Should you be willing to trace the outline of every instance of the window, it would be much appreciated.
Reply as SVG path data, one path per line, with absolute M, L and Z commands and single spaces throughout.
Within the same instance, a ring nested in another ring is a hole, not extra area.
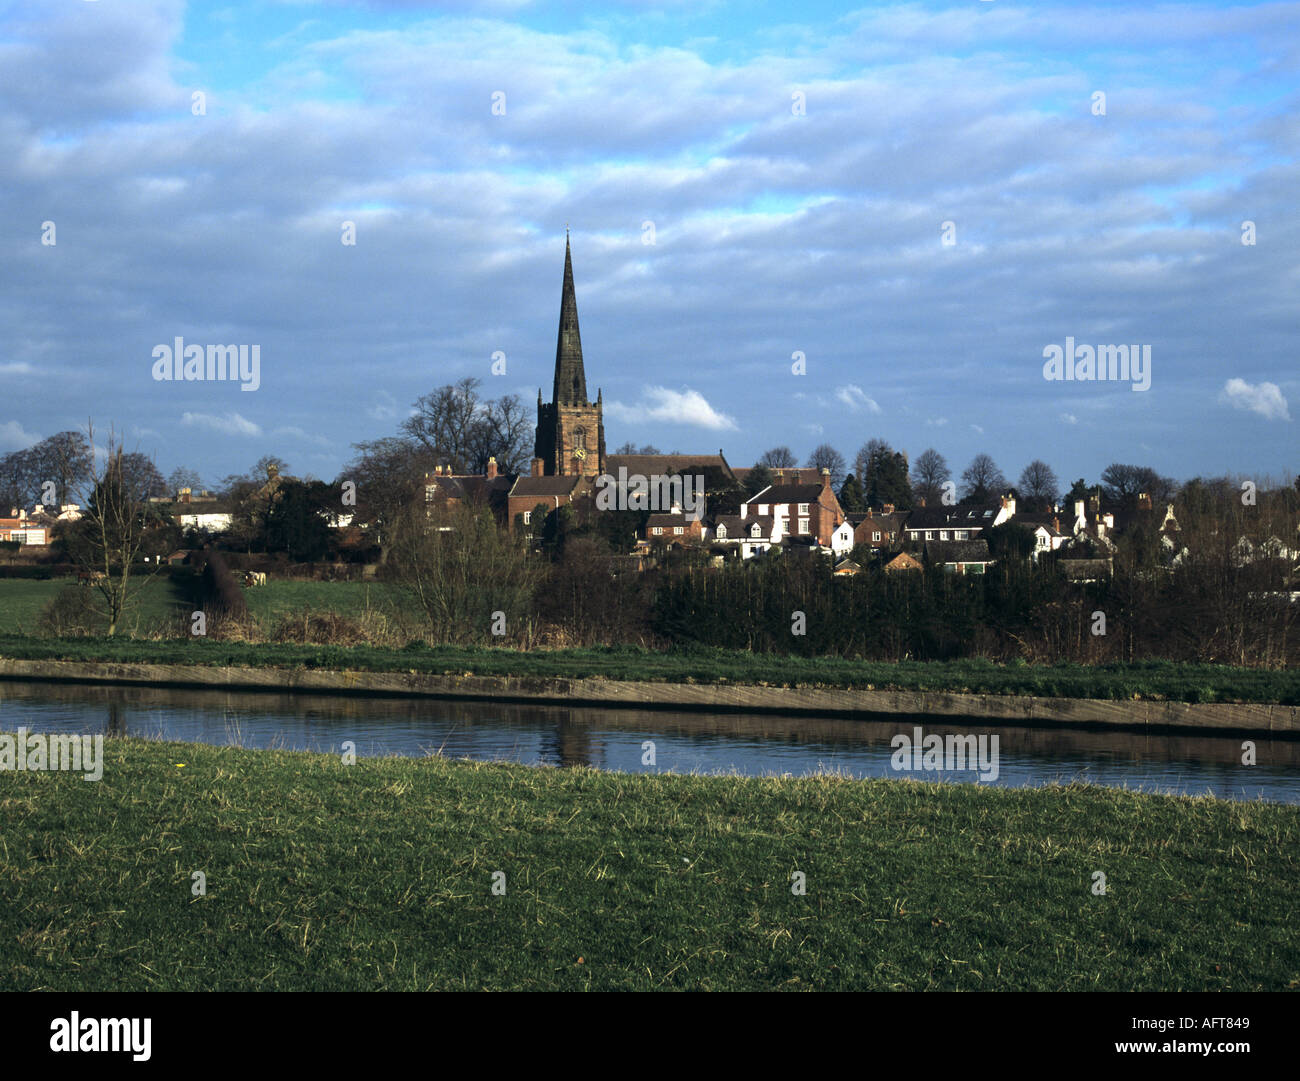
M 758 512 L 759 516 L 766 516 L 768 512 L 768 504 L 760 504 L 758 508 Z
M 798 534 L 805 535 L 809 533 L 809 518 L 799 518 L 798 523 Z
M 873 542 L 879 542 L 881 539 L 881 535 L 880 531 L 873 531 L 872 538 Z
M 939 533 L 939 539 L 942 541 L 946 541 L 950 539 L 948 530 L 940 530 Z
M 925 540 L 934 540 L 933 531 L 925 531 Z
M 727 536 L 727 528 L 724 524 L 719 524 L 716 531 L 716 535 L 718 539 L 725 539 Z
M 663 531 L 662 527 L 652 527 L 652 534 L 656 536 L 662 535 Z
M 531 524 L 531 519 L 532 511 L 524 511 L 523 514 L 523 523 L 527 525 Z
M 754 524 L 751 528 L 751 536 L 756 537 L 761 537 L 761 528 L 758 524 Z
M 798 506 L 798 515 L 809 515 L 809 504 L 805 503 L 800 503 Z
M 673 528 L 674 535 L 682 535 L 684 532 L 684 527 L 680 526 L 677 526 Z
M 960 541 L 964 541 L 969 539 L 969 530 L 956 530 L 954 533 L 954 539 Z

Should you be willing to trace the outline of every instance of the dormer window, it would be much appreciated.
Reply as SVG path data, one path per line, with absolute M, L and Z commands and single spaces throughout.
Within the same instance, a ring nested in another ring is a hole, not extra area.
M 751 536 L 756 538 L 761 536 L 761 528 L 757 523 L 751 527 Z
M 727 534 L 727 529 L 725 525 L 720 524 L 717 528 L 716 533 L 717 538 L 722 539 L 726 538 Z

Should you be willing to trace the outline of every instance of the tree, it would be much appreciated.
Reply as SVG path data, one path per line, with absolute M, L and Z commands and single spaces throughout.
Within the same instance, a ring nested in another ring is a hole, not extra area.
M 837 488 L 844 483 L 846 472 L 846 463 L 844 457 L 831 444 L 823 443 L 814 448 L 808 459 L 807 465 L 813 468 L 819 474 L 824 469 L 830 472 L 830 482 L 833 488 Z
M 432 451 L 414 439 L 394 436 L 353 445 L 357 455 L 338 477 L 339 486 L 349 481 L 355 486 L 355 523 L 371 528 L 381 548 L 380 562 L 386 561 L 389 530 L 405 509 L 414 504 L 423 505 L 424 476 L 436 466 Z
M 1059 482 L 1051 468 L 1040 460 L 1036 459 L 1025 467 L 1020 476 L 1019 483 L 1020 494 L 1025 504 L 1025 509 L 1032 512 L 1042 512 L 1049 511 L 1057 501 L 1059 490 Z
M 70 502 L 69 493 L 81 488 L 90 477 L 93 461 L 90 443 L 80 431 L 65 431 L 49 437 L 28 448 L 12 452 L 0 458 L 0 511 L 7 513 L 11 508 L 32 506 L 38 503 L 57 507 Z
M 1078 478 L 1072 485 L 1064 500 L 1066 505 L 1073 514 L 1074 504 L 1078 501 L 1087 501 L 1092 490 L 1083 478 Z
M 391 528 L 391 551 L 384 575 L 396 585 L 400 600 L 393 614 L 398 620 L 414 612 L 421 619 L 424 636 L 436 643 L 501 643 L 507 639 L 526 640 L 531 632 L 531 601 L 541 570 L 527 552 L 527 540 L 501 529 L 488 508 L 454 504 L 436 509 L 429 518 L 423 505 L 409 505 Z
M 84 506 L 82 517 L 66 529 L 73 537 L 66 545 L 70 555 L 83 571 L 95 575 L 94 584 L 107 625 L 107 635 L 114 635 L 128 604 L 137 589 L 132 577 L 134 565 L 143 554 L 160 554 L 168 531 L 161 515 L 146 502 L 155 476 L 162 481 L 151 461 L 139 453 L 125 453 L 121 443 L 110 430 L 103 471 L 92 470 L 86 483 L 88 490 L 78 501 Z
M 841 506 L 846 513 L 852 513 L 866 511 L 867 505 L 861 487 L 854 474 L 849 474 L 845 480 L 838 494 L 838 498 Z
M 330 548 L 331 534 L 327 516 L 338 512 L 340 505 L 338 489 L 319 481 L 307 482 L 291 479 L 280 486 L 267 512 L 265 532 L 267 551 L 286 551 L 292 560 L 303 562 L 313 562 L 322 558 Z
M 499 471 L 505 473 L 520 472 L 531 457 L 533 428 L 522 401 L 516 394 L 485 402 L 479 396 L 480 379 L 468 377 L 455 384 L 446 385 L 416 400 L 414 414 L 402 422 L 401 431 L 427 449 L 436 464 L 447 464 L 458 474 L 484 474 L 490 457 L 496 457 Z
M 1148 467 L 1136 466 L 1113 463 L 1101 473 L 1101 482 L 1104 495 L 1108 501 L 1129 508 L 1135 506 L 1140 495 L 1148 495 L 1154 503 L 1166 502 L 1171 496 L 1177 485 L 1171 478 L 1163 477 Z
M 174 495 L 184 488 L 189 488 L 193 493 L 201 490 L 202 483 L 199 475 L 196 471 L 182 466 L 174 469 L 165 480 L 170 494 Z
M 752 497 L 773 484 L 775 478 L 767 466 L 760 463 L 749 470 L 746 476 L 744 485 L 748 495 Z
M 628 441 L 612 452 L 614 455 L 660 455 L 662 452 L 655 446 L 651 444 L 642 445 L 639 449 L 632 441 Z
M 917 500 L 924 499 L 926 506 L 941 505 L 945 482 L 950 481 L 951 472 L 943 456 L 933 448 L 929 448 L 918 457 L 912 469 L 911 480 L 912 489 Z
M 874 438 L 861 448 L 856 459 L 863 496 L 868 506 L 891 504 L 903 508 L 909 508 L 913 501 L 913 491 L 908 477 L 907 464 L 904 454 L 895 451 L 886 441 Z
M 771 470 L 794 468 L 798 461 L 788 446 L 782 445 L 766 451 L 760 458 L 757 464 L 766 467 Z
M 966 504 L 991 502 L 994 497 L 1007 488 L 1007 481 L 990 455 L 980 453 L 972 461 L 970 465 L 962 474 L 963 490 L 961 502 Z

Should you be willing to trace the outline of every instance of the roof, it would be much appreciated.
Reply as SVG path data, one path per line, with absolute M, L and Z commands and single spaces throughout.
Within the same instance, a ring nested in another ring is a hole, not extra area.
M 820 484 L 785 484 L 771 486 L 743 502 L 747 504 L 782 504 L 813 503 L 817 501 L 823 489 Z
M 606 456 L 606 473 L 617 475 L 619 468 L 625 468 L 629 475 L 636 474 L 647 477 L 679 473 L 693 466 L 720 469 L 726 476 L 737 477 L 720 451 L 716 454 L 610 454 Z
M 966 541 L 926 541 L 924 547 L 926 559 L 934 563 L 986 563 L 991 561 L 988 545 L 985 540 L 968 540 Z
M 744 518 L 737 515 L 720 515 L 714 520 L 715 537 L 717 526 L 725 526 L 727 533 L 727 537 L 722 539 L 738 538 L 742 536 L 749 536 L 753 525 L 757 523 L 761 528 L 761 536 L 770 538 L 774 525 L 774 518 L 771 514 L 765 515 L 752 514 Z
M 569 238 L 566 230 L 566 245 L 562 292 L 561 311 L 558 331 L 552 402 L 556 404 L 587 404 L 587 392 L 579 328 Z
M 905 528 L 910 531 L 918 529 L 955 528 L 982 528 L 991 527 L 1001 508 L 1001 503 L 986 503 L 966 505 L 927 507 L 916 508 L 910 514 Z
M 519 476 L 509 491 L 510 498 L 531 497 L 547 498 L 571 495 L 584 478 L 578 474 L 567 476 Z
M 699 519 L 689 517 L 682 513 L 655 513 L 648 516 L 646 528 L 658 527 L 689 527 Z

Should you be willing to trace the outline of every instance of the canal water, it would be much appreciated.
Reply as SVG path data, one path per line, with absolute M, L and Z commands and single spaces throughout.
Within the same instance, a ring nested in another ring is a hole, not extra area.
M 910 716 L 877 721 L 410 699 L 0 682 L 0 732 L 99 733 L 192 742 L 342 753 L 348 740 L 358 755 L 443 756 L 544 766 L 583 766 L 630 772 L 722 773 L 799 776 L 828 771 L 857 778 L 877 777 L 1019 786 L 1076 781 L 1137 790 L 1300 804 L 1300 740 L 1236 735 L 1167 735 L 1045 727 L 995 727 Z M 927 764 L 923 756 L 902 753 L 898 739 L 949 735 L 997 737 L 997 779 L 967 768 L 900 769 Z M 1243 741 L 1254 743 L 1255 765 L 1244 765 Z

